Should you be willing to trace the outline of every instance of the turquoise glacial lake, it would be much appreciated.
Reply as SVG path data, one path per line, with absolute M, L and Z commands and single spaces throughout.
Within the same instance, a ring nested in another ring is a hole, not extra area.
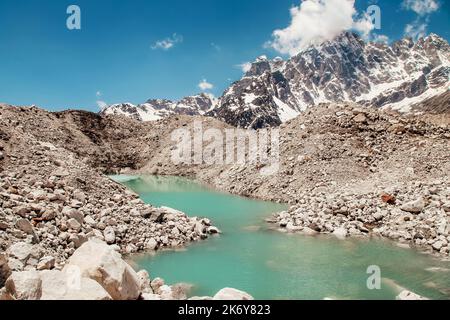
M 410 249 L 400 247 L 390 241 L 362 239 L 339 240 L 331 236 L 317 236 L 291 235 L 272 230 L 264 220 L 273 213 L 287 209 L 285 205 L 248 199 L 211 190 L 186 179 L 173 177 L 137 176 L 114 176 L 112 178 L 138 193 L 143 201 L 154 206 L 168 206 L 182 211 L 191 216 L 210 218 L 223 234 L 193 244 L 182 250 L 169 250 L 147 255 L 138 255 L 132 259 L 137 268 L 148 270 L 152 278 L 161 276 L 168 284 L 185 283 L 193 285 L 191 295 L 210 296 L 226 286 L 246 291 L 258 299 L 394 299 L 402 287 L 432 299 L 450 299 L 450 262 L 446 262 Z M 381 273 L 381 289 L 368 290 L 367 281 L 370 276 L 367 272 L 368 266 L 379 266 Z

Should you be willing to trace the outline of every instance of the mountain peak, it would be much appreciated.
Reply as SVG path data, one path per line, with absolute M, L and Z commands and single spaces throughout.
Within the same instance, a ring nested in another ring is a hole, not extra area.
M 412 39 L 406 38 L 391 45 L 375 45 L 367 43 L 357 34 L 352 32 L 344 32 L 335 38 L 327 41 L 318 46 L 312 46 L 277 66 L 273 61 L 257 59 L 241 81 L 236 82 L 229 88 L 221 99 L 219 107 L 214 110 L 214 116 L 235 126 L 257 128 L 276 125 L 291 119 L 306 109 L 324 103 L 354 103 L 382 108 L 390 108 L 404 112 L 410 111 L 412 105 L 432 96 L 440 94 L 448 88 L 450 72 L 450 50 L 447 42 L 437 35 L 431 35 L 415 44 Z

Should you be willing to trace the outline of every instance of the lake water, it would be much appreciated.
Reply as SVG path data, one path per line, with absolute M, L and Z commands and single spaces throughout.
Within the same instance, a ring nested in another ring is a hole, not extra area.
M 310 237 L 301 235 L 289 235 L 272 230 L 264 220 L 272 213 L 286 209 L 285 205 L 248 199 L 214 191 L 182 178 L 170 177 L 147 177 L 115 176 L 115 180 L 122 183 L 139 194 L 144 201 L 155 206 L 168 206 L 182 211 L 191 216 L 209 217 L 224 234 L 191 245 L 185 249 L 138 256 L 133 261 L 138 268 L 148 270 L 151 276 L 164 278 L 167 284 L 188 283 L 194 285 L 192 295 L 213 295 L 223 287 L 232 287 L 246 291 L 258 299 L 323 299 L 327 297 L 337 299 L 395 299 L 400 286 L 432 299 L 450 299 L 450 262 L 445 262 L 409 249 L 401 248 L 389 241 L 361 239 L 338 240 L 331 236 Z M 367 268 L 374 265 L 380 267 L 382 280 L 380 290 L 369 290 L 367 286 Z

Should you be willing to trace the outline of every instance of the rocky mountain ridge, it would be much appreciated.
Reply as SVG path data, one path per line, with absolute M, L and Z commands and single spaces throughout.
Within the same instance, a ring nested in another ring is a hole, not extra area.
M 425 100 L 448 91 L 450 80 L 450 46 L 445 40 L 434 34 L 414 42 L 410 39 L 406 38 L 390 45 L 363 41 L 357 34 L 347 32 L 317 47 L 312 47 L 285 61 L 279 58 L 270 61 L 264 56 L 257 59 L 242 80 L 234 83 L 221 97 L 219 106 L 208 114 L 235 126 L 257 128 L 281 124 L 297 116 L 300 112 L 323 103 L 332 103 L 355 102 L 368 107 L 387 108 L 404 112 L 411 112 L 411 106 Z
M 382 43 L 366 42 L 355 33 L 347 32 L 332 40 L 305 50 L 287 60 L 278 57 L 272 60 L 262 55 L 252 63 L 250 69 L 241 80 L 235 82 L 217 99 L 205 94 L 186 98 L 177 103 L 166 100 L 150 100 L 142 105 L 122 104 L 110 106 L 101 112 L 105 114 L 123 114 L 138 120 L 148 121 L 157 120 L 174 114 L 209 115 L 236 127 L 251 128 L 255 129 L 270 126 L 277 126 L 296 117 L 305 110 L 323 103 L 332 103 L 355 102 L 368 107 L 387 108 L 403 112 L 415 111 L 413 106 L 432 98 L 447 93 L 450 83 L 450 47 L 446 40 L 434 34 L 420 39 L 416 42 L 409 38 L 405 38 L 390 45 Z
M 173 101 L 165 99 L 151 99 L 142 104 L 136 105 L 129 103 L 114 104 L 103 109 L 99 114 L 108 115 L 124 115 L 140 121 L 154 121 L 162 119 L 172 115 L 202 115 L 215 108 L 218 102 L 216 98 L 209 94 L 202 93 L 198 95 L 186 97 L 178 101 Z

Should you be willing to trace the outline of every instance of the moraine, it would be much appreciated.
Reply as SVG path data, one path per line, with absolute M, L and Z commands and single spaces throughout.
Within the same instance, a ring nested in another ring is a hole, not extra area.
M 194 244 L 184 250 L 166 251 L 133 257 L 134 263 L 154 275 L 159 275 L 171 283 L 189 283 L 193 285 L 192 295 L 209 296 L 225 287 L 233 287 L 248 292 L 257 299 L 394 299 L 404 288 L 431 299 L 450 299 L 450 262 L 440 261 L 430 256 L 421 254 L 413 250 L 401 248 L 390 241 L 349 239 L 341 241 L 331 236 L 310 237 L 301 235 L 287 235 L 270 229 L 264 221 L 273 213 L 285 209 L 284 205 L 247 199 L 210 190 L 185 179 L 172 177 L 138 177 L 116 176 L 116 180 L 138 193 L 145 202 L 157 206 L 168 206 L 185 212 L 190 215 L 210 218 L 223 234 L 211 238 L 207 241 Z M 381 289 L 369 290 L 367 285 L 370 275 L 366 272 L 376 266 L 381 269 Z

